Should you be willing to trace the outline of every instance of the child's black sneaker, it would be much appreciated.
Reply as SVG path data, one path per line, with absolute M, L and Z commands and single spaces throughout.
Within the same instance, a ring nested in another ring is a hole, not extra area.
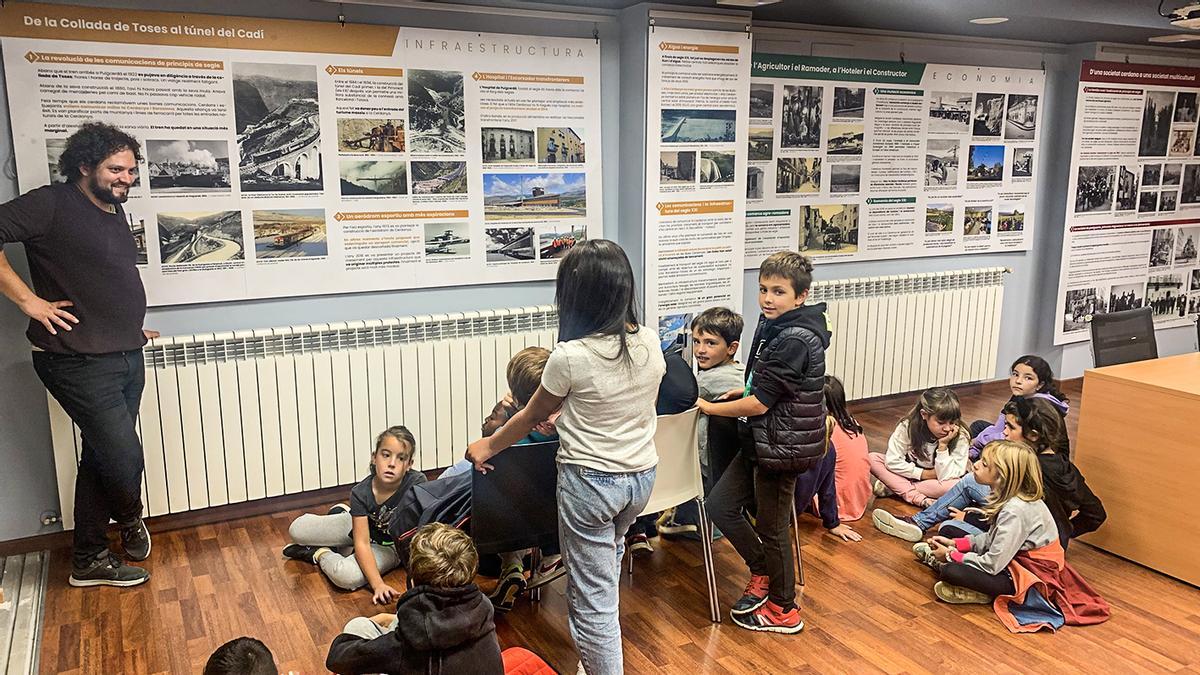
M 291 544 L 285 546 L 282 552 L 285 557 L 292 559 L 315 564 L 314 556 L 321 547 L 313 546 L 307 546 L 296 544 Z
M 144 561 L 149 557 L 151 550 L 151 540 L 149 531 L 143 519 L 139 518 L 134 524 L 120 529 L 120 536 L 126 557 L 132 561 Z
M 149 572 L 142 568 L 124 564 L 117 556 L 110 554 L 104 557 L 96 559 L 86 568 L 74 568 L 69 580 L 69 585 L 76 587 L 106 586 L 125 587 L 140 585 L 150 578 Z
M 749 630 L 787 634 L 795 634 L 803 631 L 804 623 L 796 606 L 786 610 L 772 602 L 767 601 L 759 608 L 751 613 L 731 616 L 734 623 Z
M 512 610 L 518 596 L 525 591 L 528 585 L 522 569 L 516 566 L 510 566 L 506 571 L 494 591 L 489 597 L 496 611 L 505 612 Z
M 341 513 L 349 513 L 350 509 L 349 505 L 343 503 L 339 503 L 334 505 L 328 510 L 327 515 L 333 515 Z
M 750 580 L 745 589 L 744 594 L 731 608 L 731 615 L 735 616 L 748 614 L 760 608 L 767 600 L 769 588 L 769 577 L 762 575 L 752 575 Z
M 633 556 L 642 557 L 652 554 L 654 550 L 646 534 L 637 534 L 627 539 L 626 544 Z

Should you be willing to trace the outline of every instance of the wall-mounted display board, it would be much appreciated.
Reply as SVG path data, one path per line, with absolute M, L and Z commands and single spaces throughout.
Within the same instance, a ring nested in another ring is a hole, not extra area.
M 1200 146 L 1196 142 L 1200 120 L 1196 109 L 1200 90 L 1200 69 L 1084 60 L 1081 70 L 1072 148 L 1055 331 L 1055 345 L 1089 339 L 1089 322 L 1095 314 L 1150 306 L 1157 327 L 1188 325 L 1200 312 Z
M 646 140 L 645 282 L 647 324 L 657 325 L 664 347 L 688 332 L 693 314 L 715 305 L 739 308 L 742 302 L 742 270 L 747 159 L 747 123 L 751 41 L 748 33 L 659 28 L 649 32 Z
M 392 27 L 153 12 L 10 2 L 0 10 L 0 29 L 20 191 L 63 180 L 56 167 L 67 137 L 84 122 L 97 120 L 118 125 L 143 143 L 140 176 L 125 207 L 140 250 L 144 282 L 151 305 L 553 279 L 557 260 L 579 241 L 602 234 L 599 112 L 600 46 L 595 40 L 470 33 Z
M 1043 71 L 861 60 L 754 53 L 750 87 L 745 268 L 755 268 L 766 255 L 781 249 L 800 250 L 818 263 L 1027 250 L 1032 239 L 1044 82 Z

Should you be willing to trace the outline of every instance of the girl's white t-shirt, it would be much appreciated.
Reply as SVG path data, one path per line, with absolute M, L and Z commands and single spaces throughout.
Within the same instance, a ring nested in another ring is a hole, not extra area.
M 666 368 L 657 335 L 645 326 L 640 326 L 638 332 L 627 335 L 631 361 L 615 358 L 620 346 L 616 336 L 591 336 L 556 344 L 543 371 L 541 386 L 548 392 L 564 399 L 561 415 L 555 424 L 561 440 L 558 462 L 579 465 L 611 473 L 637 472 L 653 467 L 659 462 L 654 442 L 657 420 L 655 408 L 658 390 Z

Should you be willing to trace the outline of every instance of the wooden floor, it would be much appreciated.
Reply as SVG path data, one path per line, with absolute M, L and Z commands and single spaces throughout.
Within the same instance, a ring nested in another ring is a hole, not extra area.
M 932 596 L 933 573 L 913 560 L 907 543 L 876 532 L 867 517 L 854 525 L 865 535 L 861 544 L 842 543 L 825 534 L 816 519 L 804 517 L 806 586 L 802 604 L 807 627 L 800 636 L 765 635 L 708 622 L 699 546 L 692 542 L 656 542 L 657 552 L 621 583 L 621 611 L 627 669 L 631 673 L 898 672 L 1200 672 L 1200 591 L 1077 542 L 1070 548 L 1070 560 L 1113 606 L 1112 620 L 1098 627 L 1065 628 L 1057 634 L 1010 635 L 986 606 L 946 606 Z M 73 589 L 66 584 L 70 560 L 66 550 L 54 551 L 41 662 L 43 672 L 98 673 L 196 673 L 216 646 L 239 635 L 254 635 L 272 647 L 282 671 L 321 672 L 328 644 L 350 617 L 377 613 L 367 592 L 345 593 L 333 589 L 312 566 L 280 558 L 294 511 L 157 534 L 148 566 L 154 577 L 137 589 Z M 501 645 L 531 647 L 562 673 L 573 673 L 577 663 L 566 626 L 564 581 L 545 589 L 541 604 L 525 604 L 497 622 Z M 730 544 L 716 543 L 719 595 L 725 611 L 741 591 L 747 574 Z M 881 450 L 907 403 L 861 411 L 872 449 Z M 994 418 L 1007 396 L 1001 392 L 963 396 L 964 418 Z M 880 503 L 897 512 L 910 510 L 892 499 Z M 403 588 L 403 574 L 397 571 L 392 585 Z M 1067 391 L 1077 405 L 1079 383 Z

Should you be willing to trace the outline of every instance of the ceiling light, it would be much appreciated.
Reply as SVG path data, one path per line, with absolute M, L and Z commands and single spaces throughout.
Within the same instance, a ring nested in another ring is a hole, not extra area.
M 1174 34 L 1172 35 L 1156 36 L 1148 39 L 1149 42 L 1156 43 L 1176 43 L 1194 41 L 1200 40 L 1200 34 Z
M 780 3 L 783 0 L 717 0 L 716 4 L 722 6 L 753 8 Z
M 968 22 L 979 25 L 990 25 L 1003 23 L 1009 21 L 1009 18 L 1005 17 L 984 17 L 971 19 Z

